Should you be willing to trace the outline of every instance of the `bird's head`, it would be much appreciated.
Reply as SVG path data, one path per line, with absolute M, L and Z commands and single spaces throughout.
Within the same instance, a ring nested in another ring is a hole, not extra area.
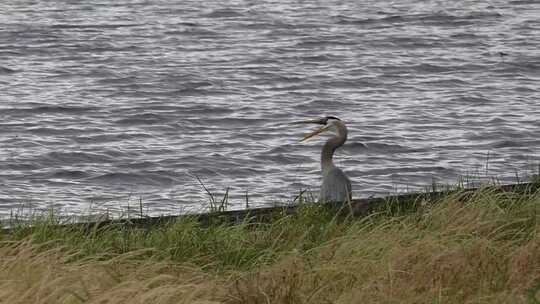
M 311 133 L 305 135 L 301 141 L 301 142 L 320 134 L 324 132 L 328 131 L 336 133 L 338 132 L 338 125 L 343 125 L 343 122 L 339 118 L 332 116 L 327 116 L 321 118 L 296 122 L 293 124 L 316 124 L 321 126 Z

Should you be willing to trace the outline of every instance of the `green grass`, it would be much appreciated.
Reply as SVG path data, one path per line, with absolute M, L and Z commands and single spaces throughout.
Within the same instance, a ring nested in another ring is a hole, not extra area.
M 224 223 L 217 220 L 209 225 L 203 225 L 194 218 L 182 218 L 173 223 L 148 229 L 114 225 L 100 227 L 58 226 L 55 217 L 50 214 L 33 223 L 32 227 L 20 226 L 1 236 L 0 257 L 0 303 L 536 303 L 540 298 L 540 191 L 503 192 L 495 188 L 484 188 L 474 192 L 454 192 L 433 201 L 418 202 L 404 209 L 396 208 L 395 203 L 383 204 L 376 214 L 360 218 L 338 216 L 331 209 L 315 204 L 303 204 L 296 215 L 275 215 L 267 222 Z

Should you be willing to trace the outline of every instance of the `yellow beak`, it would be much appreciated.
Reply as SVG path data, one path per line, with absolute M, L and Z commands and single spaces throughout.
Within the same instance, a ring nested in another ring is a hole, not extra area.
M 300 142 L 306 141 L 306 140 L 315 136 L 328 130 L 329 130 L 330 126 L 324 126 L 304 136 L 302 140 Z

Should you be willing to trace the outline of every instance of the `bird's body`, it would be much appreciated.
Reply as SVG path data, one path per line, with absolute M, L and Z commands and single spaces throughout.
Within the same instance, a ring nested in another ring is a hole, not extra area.
M 346 142 L 348 132 L 345 123 L 336 117 L 329 116 L 321 119 L 307 121 L 305 122 L 321 124 L 324 126 L 305 136 L 303 140 L 310 138 L 325 131 L 333 131 L 335 135 L 326 141 L 322 149 L 321 156 L 321 161 L 322 181 L 319 198 L 320 202 L 341 202 L 350 201 L 352 197 L 352 189 L 350 180 L 343 171 L 334 165 L 333 160 L 334 152 Z
M 344 202 L 348 201 L 352 198 L 351 187 L 351 183 L 349 179 L 341 169 L 335 167 L 327 172 L 323 172 L 321 189 L 320 190 L 319 200 L 322 202 Z
M 334 151 L 345 143 L 347 139 L 347 129 L 344 123 L 340 120 L 333 120 L 333 124 L 336 134 L 335 136 L 327 140 L 323 147 L 321 154 L 321 160 L 322 182 L 320 191 L 319 200 L 323 202 L 343 202 L 351 199 L 351 183 L 349 179 L 342 170 L 334 165 L 333 160 Z

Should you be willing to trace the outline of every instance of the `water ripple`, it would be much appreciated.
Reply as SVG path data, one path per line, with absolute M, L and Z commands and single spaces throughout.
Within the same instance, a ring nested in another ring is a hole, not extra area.
M 292 127 L 287 123 L 303 118 L 331 114 L 346 120 L 350 131 L 349 142 L 337 152 L 336 161 L 351 176 L 356 196 L 380 195 L 390 191 L 418 189 L 433 182 L 452 183 L 461 175 L 495 175 L 505 182 L 514 182 L 516 174 L 530 175 L 540 161 L 540 108 L 539 1 L 515 0 L 432 2 L 413 0 L 397 2 L 365 1 L 288 2 L 284 1 L 231 2 L 207 1 L 162 2 L 154 0 L 138 2 L 118 1 L 111 3 L 91 0 L 83 2 L 3 1 L 0 5 L 4 17 L 0 21 L 0 84 L 3 93 L 0 102 L 0 214 L 7 214 L 20 203 L 30 203 L 34 208 L 60 207 L 71 213 L 81 213 L 96 204 L 104 210 L 120 210 L 141 197 L 151 215 L 199 208 L 208 198 L 197 177 L 212 191 L 222 195 L 229 186 L 233 207 L 242 208 L 247 190 L 253 205 L 289 199 L 303 189 L 315 190 L 319 182 L 319 152 L 322 141 L 297 142 L 311 127 Z

